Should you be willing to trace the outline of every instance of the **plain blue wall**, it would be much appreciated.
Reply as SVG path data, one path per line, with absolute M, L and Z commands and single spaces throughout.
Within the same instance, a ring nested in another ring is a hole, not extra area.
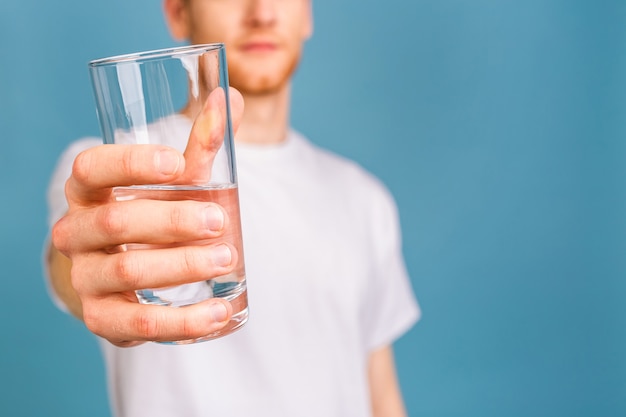
M 396 344 L 399 373 L 410 416 L 625 416 L 626 408 L 626 1 L 476 0 L 315 1 L 316 30 L 294 84 L 293 124 L 316 142 L 358 161 L 384 180 L 397 198 L 402 219 L 407 263 L 424 313 L 422 321 Z M 44 190 L 57 156 L 72 139 L 99 133 L 86 65 L 88 59 L 173 45 L 162 21 L 158 0 L 83 2 L 59 0 L 52 2 L 1 1 L 0 8 L 0 118 L 5 195 L 0 206 L 2 273 L 2 319 L 0 416 L 109 416 L 102 363 L 96 341 L 78 322 L 55 309 L 47 298 L 41 272 L 41 246 L 47 232 Z

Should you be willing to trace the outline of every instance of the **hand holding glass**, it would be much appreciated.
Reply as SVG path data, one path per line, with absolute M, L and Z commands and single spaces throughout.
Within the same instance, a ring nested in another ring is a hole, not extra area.
M 173 242 L 167 245 L 156 245 L 145 242 L 128 242 L 115 249 L 122 251 L 152 249 L 189 245 L 228 245 L 236 255 L 236 265 L 232 273 L 214 278 L 208 270 L 206 277 L 187 284 L 165 288 L 137 289 L 136 294 L 140 303 L 176 307 L 182 307 L 215 297 L 227 299 L 234 308 L 232 319 L 223 329 L 200 339 L 186 340 L 173 343 L 189 343 L 211 339 L 228 334 L 242 326 L 247 321 L 248 309 L 236 172 L 225 52 L 223 44 L 209 44 L 174 48 L 101 59 L 90 62 L 89 66 L 103 138 L 106 144 L 124 144 L 128 145 L 151 144 L 166 145 L 177 149 L 185 155 L 185 171 L 174 183 L 122 186 L 114 188 L 113 193 L 117 201 L 144 199 L 148 200 L 181 201 L 190 200 L 215 203 L 222 207 L 226 214 L 223 234 L 218 238 L 189 242 Z

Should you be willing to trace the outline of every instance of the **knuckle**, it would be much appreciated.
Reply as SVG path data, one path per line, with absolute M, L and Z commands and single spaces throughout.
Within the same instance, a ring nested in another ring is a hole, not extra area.
M 116 260 L 115 261 L 113 270 L 116 278 L 123 283 L 125 287 L 132 289 L 140 289 L 139 283 L 142 281 L 142 268 L 140 267 L 138 257 L 131 251 L 127 252 L 122 252 L 115 255 Z
M 73 182 L 71 177 L 66 180 L 66 181 L 64 185 L 64 194 L 69 204 L 70 203 L 71 205 L 73 193 Z
M 180 332 L 183 338 L 191 338 L 193 334 L 193 331 L 195 327 L 192 319 L 190 319 L 187 315 L 183 315 L 182 319 L 180 323 Z
M 155 340 L 159 338 L 161 329 L 160 320 L 159 322 L 158 316 L 149 313 L 148 309 L 140 309 L 136 314 L 133 320 L 133 326 L 138 334 L 142 337 L 148 340 Z
M 178 325 L 178 333 L 182 339 L 192 339 L 204 336 L 210 333 L 214 330 L 210 321 L 203 318 L 203 316 L 186 311 L 183 310 Z
M 81 271 L 80 266 L 80 261 L 74 261 L 70 270 L 70 283 L 72 287 L 76 292 L 78 294 L 82 294 L 86 292 L 86 289 L 83 282 L 81 278 L 82 276 L 80 272 Z
M 97 295 L 99 291 L 95 285 L 94 287 L 94 279 L 92 265 L 93 261 L 81 254 L 72 258 L 72 262 L 70 270 L 70 285 L 79 296 L 80 297 Z
M 195 273 L 199 268 L 201 262 L 199 254 L 196 247 L 188 247 L 183 251 L 183 255 L 181 261 L 181 270 L 184 275 L 195 275 Z
M 169 222 L 171 227 L 173 231 L 178 232 L 185 231 L 188 227 L 188 217 L 186 207 L 180 204 L 175 204 L 170 208 L 169 215 Z
M 88 182 L 90 177 L 90 173 L 93 172 L 93 158 L 91 158 L 89 151 L 83 151 L 77 155 L 74 161 L 72 168 L 72 176 L 78 181 L 82 183 Z
M 59 251 L 64 252 L 68 250 L 70 240 L 67 238 L 68 236 L 66 225 L 67 221 L 65 216 L 56 222 L 52 228 L 51 233 L 51 241 L 54 247 L 58 249 Z
M 127 228 L 129 223 L 127 213 L 118 206 L 120 205 L 110 204 L 102 207 L 98 212 L 98 217 L 97 221 L 101 228 L 102 232 L 108 236 L 118 236 L 124 232 Z
M 82 310 L 83 317 L 83 321 L 86 327 L 93 333 L 98 335 L 102 335 L 102 328 L 101 321 L 95 309 L 91 308 L 89 304 L 85 303 L 84 302 Z
M 135 154 L 133 151 L 133 147 L 126 147 L 120 159 L 120 168 L 125 174 L 132 175 L 137 165 L 136 162 Z

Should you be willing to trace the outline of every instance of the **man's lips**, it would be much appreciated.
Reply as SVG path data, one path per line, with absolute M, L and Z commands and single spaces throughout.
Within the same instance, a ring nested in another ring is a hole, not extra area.
M 267 41 L 250 41 L 252 42 L 247 42 L 241 45 L 240 50 L 247 52 L 271 52 L 277 50 L 277 44 L 273 42 Z

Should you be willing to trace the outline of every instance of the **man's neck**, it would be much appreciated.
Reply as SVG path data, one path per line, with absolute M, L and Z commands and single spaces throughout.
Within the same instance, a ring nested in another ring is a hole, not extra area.
M 280 143 L 285 140 L 288 132 L 290 95 L 290 86 L 287 85 L 276 93 L 261 95 L 250 95 L 244 94 L 244 114 L 235 137 L 237 143 L 243 143 L 264 145 Z

